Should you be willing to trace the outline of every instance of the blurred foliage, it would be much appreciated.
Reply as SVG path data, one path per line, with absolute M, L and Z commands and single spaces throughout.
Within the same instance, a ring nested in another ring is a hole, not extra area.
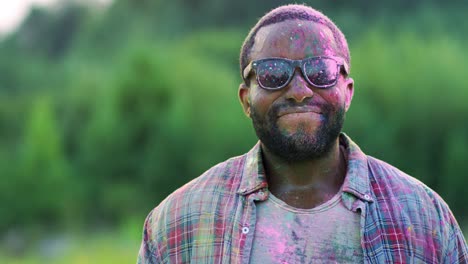
M 284 1 L 257 1 L 254 6 L 247 1 L 181 0 L 167 1 L 119 0 L 106 11 L 91 9 L 68 2 L 55 10 L 34 9 L 19 30 L 0 42 L 0 169 L 3 179 L 0 183 L 0 235 L 15 230 L 81 229 L 99 226 L 120 226 L 135 217 L 141 225 L 147 213 L 171 192 L 218 162 L 247 151 L 257 141 L 249 120 L 244 116 L 237 98 L 237 89 L 241 80 L 238 68 L 238 54 L 244 37 L 257 18 Z M 468 25 L 465 18 L 467 8 L 463 1 L 454 1 L 449 5 L 433 1 L 393 1 L 389 3 L 336 1 L 305 1 L 335 19 L 349 40 L 353 60 L 351 75 L 355 80 L 355 95 L 344 129 L 367 153 L 387 161 L 423 181 L 442 195 L 460 222 L 468 222 L 468 196 L 463 192 L 468 180 L 464 174 L 468 169 L 468 79 L 464 77 L 468 52 L 464 46 Z

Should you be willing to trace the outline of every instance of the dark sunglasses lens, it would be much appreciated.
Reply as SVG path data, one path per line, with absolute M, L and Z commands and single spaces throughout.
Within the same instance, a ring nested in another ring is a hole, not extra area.
M 312 59 L 308 61 L 304 64 L 304 71 L 307 77 L 312 84 L 319 87 L 327 87 L 335 84 L 338 73 L 338 67 L 336 61 L 332 59 L 324 58 L 318 58 L 316 59 Z
M 257 80 L 261 87 L 273 89 L 279 88 L 285 85 L 288 81 L 290 77 L 291 73 L 291 67 L 288 62 L 275 59 L 271 59 L 273 60 L 268 60 L 260 62 L 257 66 L 256 75 L 257 73 Z

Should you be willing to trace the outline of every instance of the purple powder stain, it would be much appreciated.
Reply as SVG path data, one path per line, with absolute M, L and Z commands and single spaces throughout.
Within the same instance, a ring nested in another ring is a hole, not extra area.
M 291 42 L 291 48 L 296 49 L 301 49 L 304 47 L 305 41 L 305 35 L 303 30 L 301 29 L 303 28 L 297 28 L 291 32 L 290 40 Z
M 319 31 L 321 32 L 319 34 L 322 39 L 326 39 L 325 34 L 324 35 L 323 31 Z

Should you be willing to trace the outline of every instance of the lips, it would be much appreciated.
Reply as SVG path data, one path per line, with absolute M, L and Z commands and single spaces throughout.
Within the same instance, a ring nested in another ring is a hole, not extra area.
M 290 114 L 301 113 L 311 113 L 322 114 L 322 112 L 319 107 L 313 106 L 300 106 L 296 107 L 289 107 L 280 109 L 277 116 L 279 117 Z

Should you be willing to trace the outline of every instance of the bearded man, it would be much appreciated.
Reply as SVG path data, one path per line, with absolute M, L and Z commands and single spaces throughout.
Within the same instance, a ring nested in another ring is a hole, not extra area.
M 384 263 L 468 263 L 468 249 L 462 233 L 448 206 L 435 192 L 419 181 L 384 162 L 364 154 L 348 136 L 341 132 L 345 116 L 351 104 L 355 83 L 350 76 L 350 53 L 344 35 L 329 18 L 312 8 L 302 5 L 288 5 L 274 9 L 261 18 L 248 35 L 241 49 L 240 66 L 243 79 L 238 94 L 244 112 L 251 120 L 259 141 L 247 154 L 227 160 L 213 167 L 169 196 L 149 214 L 145 222 L 143 238 L 138 263 Z

